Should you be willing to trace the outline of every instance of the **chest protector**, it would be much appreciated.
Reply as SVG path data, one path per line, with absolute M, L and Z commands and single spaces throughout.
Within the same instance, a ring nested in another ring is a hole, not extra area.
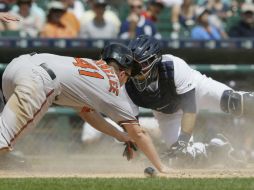
M 158 63 L 158 88 L 155 90 L 151 90 L 150 88 L 146 88 L 143 92 L 139 92 L 135 87 L 134 83 L 130 80 L 126 85 L 126 89 L 128 94 L 134 103 L 138 106 L 155 110 L 163 113 L 170 114 L 171 114 L 177 111 L 180 107 L 180 97 L 177 95 L 174 80 L 174 65 L 172 61 L 166 61 Z

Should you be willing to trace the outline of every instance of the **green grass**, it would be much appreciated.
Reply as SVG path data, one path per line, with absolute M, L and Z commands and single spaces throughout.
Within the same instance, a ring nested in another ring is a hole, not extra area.
M 234 190 L 238 189 L 249 190 L 254 189 L 254 178 L 234 178 L 212 179 L 190 179 L 158 178 L 132 179 L 134 178 L 95 178 L 91 179 L 85 178 L 11 178 L 7 179 L 0 179 L 0 190 L 41 190 L 39 189 L 47 190 L 71 190 L 69 189 L 82 190 L 124 190 L 165 190 L 163 189 L 178 190 L 182 189 L 191 190 L 212 190 L 216 189 L 223 190 Z

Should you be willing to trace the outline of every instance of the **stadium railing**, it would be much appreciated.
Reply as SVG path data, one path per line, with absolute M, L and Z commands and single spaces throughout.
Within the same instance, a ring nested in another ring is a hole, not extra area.
M 63 39 L 57 39 L 35 38 L 31 38 L 9 37 L 0 38 L 0 48 L 36 48 L 41 47 L 41 48 L 45 47 L 56 48 L 102 48 L 106 45 L 113 42 L 120 42 L 125 44 L 129 44 L 129 40 L 113 39 L 85 39 L 81 38 Z M 254 46 L 254 38 L 234 38 L 223 40 L 203 40 L 181 39 L 175 39 L 177 40 L 166 38 L 161 40 L 161 45 L 165 48 L 171 48 L 175 49 L 182 48 L 194 48 L 217 49 L 219 48 L 224 49 L 228 48 L 232 49 L 252 49 Z
M 217 41 L 198 41 L 187 39 L 181 39 L 175 40 L 162 38 L 161 42 L 163 54 L 172 54 L 182 58 L 190 64 L 202 63 L 209 64 L 253 64 L 254 56 L 253 50 L 254 44 L 254 39 L 249 38 L 241 39 L 232 39 Z M 41 53 L 50 53 L 69 56 L 84 57 L 88 57 L 94 59 L 98 59 L 102 48 L 106 45 L 112 42 L 116 42 L 128 44 L 130 40 L 110 39 L 53 39 L 31 38 L 0 38 L 0 62 L 10 62 L 13 58 L 22 54 L 34 52 Z

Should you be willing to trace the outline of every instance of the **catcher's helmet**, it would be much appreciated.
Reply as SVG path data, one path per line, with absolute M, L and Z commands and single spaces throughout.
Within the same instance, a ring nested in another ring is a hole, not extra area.
M 157 76 L 157 63 L 161 62 L 162 56 L 162 51 L 161 47 L 160 42 L 153 37 L 145 35 L 141 35 L 136 38 L 130 42 L 128 46 L 131 50 L 133 52 L 134 60 L 140 63 L 140 64 L 142 68 L 140 73 L 134 78 L 133 77 L 133 81 L 139 91 L 143 91 L 149 83 L 150 82 Z
M 108 60 L 113 59 L 118 65 L 124 69 L 131 69 L 131 76 L 134 76 L 140 72 L 141 68 L 137 62 L 134 62 L 133 55 L 132 51 L 126 46 L 122 44 L 116 43 L 111 43 L 104 48 L 101 54 L 101 58 L 105 61 L 107 62 Z

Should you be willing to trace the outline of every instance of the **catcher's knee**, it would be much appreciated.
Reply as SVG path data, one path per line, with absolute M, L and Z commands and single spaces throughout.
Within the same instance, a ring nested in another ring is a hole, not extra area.
M 244 116 L 251 115 L 254 113 L 254 107 L 253 109 L 254 103 L 254 93 L 252 92 L 245 92 L 229 90 L 227 90 L 223 93 L 220 104 L 222 111 L 227 112 L 225 113 L 230 113 L 236 116 L 239 116 L 246 115 Z

